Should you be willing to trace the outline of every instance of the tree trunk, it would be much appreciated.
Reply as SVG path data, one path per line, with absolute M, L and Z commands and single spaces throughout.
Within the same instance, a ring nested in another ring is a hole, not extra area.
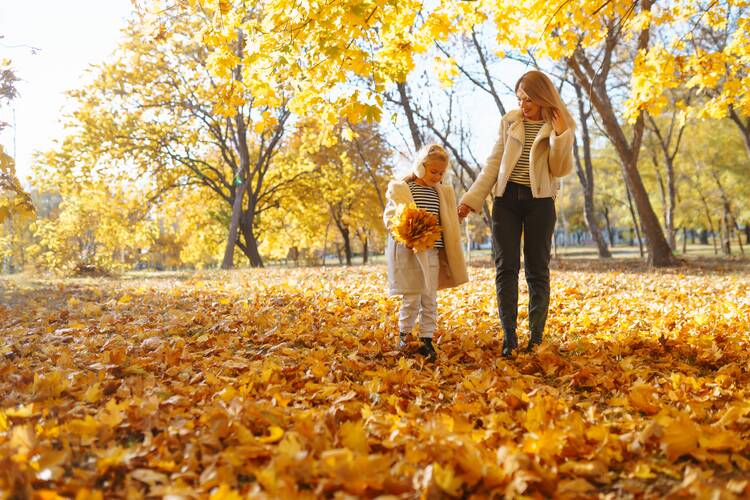
M 615 246 L 614 233 L 609 216 L 609 209 L 605 206 L 603 209 L 603 214 L 605 221 L 605 225 L 607 233 L 609 240 L 609 245 L 613 247 Z
M 348 226 L 340 219 L 333 215 L 333 219 L 341 235 L 343 243 L 343 248 L 347 266 L 352 266 L 352 251 L 350 230 Z M 339 255 L 339 259 L 341 263 L 341 258 Z
M 686 124 L 680 125 L 673 145 L 674 134 L 677 115 L 675 110 L 666 133 L 662 132 L 656 121 L 651 115 L 647 114 L 653 133 L 658 140 L 658 144 L 665 162 L 666 186 L 663 181 L 660 170 L 656 152 L 652 150 L 652 158 L 658 177 L 663 201 L 664 213 L 664 222 L 669 245 L 672 249 L 676 251 L 676 229 L 674 225 L 674 212 L 676 204 L 676 187 L 674 163 L 680 147 Z
M 423 141 L 419 130 L 415 120 L 409 97 L 407 91 L 407 87 L 405 82 L 399 82 L 397 86 L 401 103 L 405 113 L 414 145 L 416 150 L 422 147 Z
M 665 237 L 658 219 L 654 212 L 637 166 L 638 151 L 633 151 L 623 164 L 629 189 L 639 216 L 641 226 L 646 238 L 646 246 L 648 250 L 648 259 L 650 264 L 657 267 L 675 265 L 676 263 L 670 246 Z
M 709 206 L 705 197 L 702 191 L 698 189 L 698 193 L 702 201 L 704 208 L 712 239 L 714 255 L 718 255 L 718 251 L 717 247 L 715 227 L 712 220 Z M 706 236 L 705 241 L 706 245 L 708 242 Z M 703 243 L 704 239 L 702 236 L 701 243 Z
M 732 210 L 730 200 L 716 172 L 712 172 L 713 177 L 719 190 L 722 200 L 722 204 L 724 212 L 723 223 L 725 231 L 724 240 L 726 247 L 727 256 L 731 254 L 730 242 L 732 232 L 736 230 L 738 243 L 741 254 L 744 255 L 744 249 L 740 234 L 739 235 L 740 229 L 735 216 Z
M 364 266 L 368 263 L 369 255 L 369 241 L 367 236 L 365 235 L 364 239 L 362 242 L 362 253 L 363 251 L 362 262 Z
M 750 245 L 750 222 L 749 222 L 745 224 L 745 228 L 744 228 L 746 239 L 746 244 Z
M 348 228 L 343 228 L 341 232 L 344 244 L 344 249 L 347 267 L 352 265 L 352 252 L 351 243 L 350 232 Z
M 243 199 L 248 186 L 249 179 L 247 179 L 246 173 L 249 169 L 249 150 L 247 144 L 246 128 L 243 114 L 238 106 L 234 118 L 237 135 L 237 151 L 240 162 L 233 183 L 238 182 L 239 184 L 235 189 L 235 196 L 233 202 L 231 218 L 228 237 L 222 262 L 222 269 L 231 269 L 234 265 L 234 249 L 238 239 L 238 233 L 243 207 Z M 244 39 L 242 31 L 238 29 L 237 36 L 237 51 L 241 53 Z M 242 66 L 239 65 L 234 68 L 234 79 L 242 81 Z
M 13 264 L 12 260 L 13 252 L 13 233 L 12 216 L 7 216 L 5 223 L 6 229 L 6 234 L 10 235 L 8 253 L 3 256 L 3 267 L 2 274 L 10 274 L 13 270 Z
M 331 222 L 332 218 L 330 217 L 329 217 L 327 222 L 324 239 L 324 243 L 322 259 L 322 266 L 325 267 L 326 263 L 326 258 L 328 246 L 328 239 Z
M 687 241 L 688 239 L 687 228 L 683 226 L 683 254 L 686 254 L 687 252 Z
M 723 216 L 721 220 L 721 234 L 722 250 L 724 255 L 731 256 L 731 240 L 729 220 L 729 216 L 728 212 L 725 207 L 723 212 Z
M 585 109 L 581 87 L 577 83 L 574 87 L 576 91 L 578 105 L 581 134 L 583 145 L 583 165 L 578 148 L 578 142 L 575 138 L 573 148 L 577 175 L 582 186 L 584 195 L 584 205 L 583 209 L 585 222 L 594 240 L 597 247 L 598 254 L 600 258 L 609 258 L 612 256 L 608 248 L 596 219 L 594 204 L 594 181 L 593 164 L 591 156 L 590 139 L 587 122 L 587 116 Z
M 729 116 L 732 120 L 737 126 L 740 131 L 743 138 L 746 149 L 746 153 L 750 159 L 750 118 L 743 120 L 737 113 L 731 105 L 729 108 Z
M 742 237 L 740 229 L 737 224 L 735 219 L 734 222 L 734 227 L 738 245 L 740 249 L 740 253 L 743 257 L 745 255 L 744 248 L 742 241 Z
M 676 202 L 676 186 L 673 161 L 669 157 L 666 161 L 667 193 L 667 206 L 665 209 L 665 226 L 667 233 L 669 246 L 673 249 L 676 249 L 676 232 L 677 230 L 674 225 L 674 214 Z
M 633 226 L 633 231 L 636 235 L 638 243 L 639 249 L 639 253 L 640 257 L 644 257 L 643 241 L 638 224 L 638 220 L 633 206 L 633 202 L 631 194 L 626 181 L 626 190 L 629 210 L 631 215 Z
M 251 267 L 256 268 L 260 268 L 264 267 L 262 259 L 259 253 L 257 239 L 253 231 L 252 224 L 253 217 L 251 212 L 243 215 L 243 222 L 240 227 L 245 243 L 241 248 L 243 252 L 249 260 Z

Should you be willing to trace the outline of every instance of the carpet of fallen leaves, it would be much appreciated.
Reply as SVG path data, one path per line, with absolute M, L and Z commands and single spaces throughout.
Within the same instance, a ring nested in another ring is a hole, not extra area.
M 744 272 L 684 268 L 663 272 L 556 270 L 545 345 L 536 353 L 501 359 L 491 269 L 473 269 L 471 284 L 440 294 L 439 359 L 434 365 L 396 353 L 398 299 L 386 297 L 383 266 L 348 269 L 254 270 L 116 279 L 40 280 L 3 277 L 0 287 L 0 498 L 211 498 L 215 499 L 324 497 L 475 498 L 525 495 L 532 498 L 665 497 L 741 498 L 750 492 L 750 277 Z M 521 325 L 526 325 L 525 285 L 521 285 Z

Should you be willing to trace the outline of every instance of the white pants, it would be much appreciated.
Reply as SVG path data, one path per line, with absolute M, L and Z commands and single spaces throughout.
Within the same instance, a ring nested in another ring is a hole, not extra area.
M 422 294 L 404 294 L 399 315 L 399 332 L 411 333 L 418 319 L 420 324 L 420 337 L 427 337 L 432 338 L 437 324 L 437 287 L 439 271 L 439 254 L 437 249 L 430 249 L 426 251 L 429 265 L 427 276 L 425 276 L 426 288 Z

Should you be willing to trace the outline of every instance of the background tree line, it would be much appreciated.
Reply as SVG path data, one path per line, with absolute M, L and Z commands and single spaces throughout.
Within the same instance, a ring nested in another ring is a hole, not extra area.
M 239 2 L 178 2 L 166 9 L 152 10 L 148 3 L 137 5 L 117 53 L 95 68 L 93 84 L 70 92 L 74 111 L 64 118 L 69 134 L 56 148 L 38 154 L 29 194 L 19 187 L 10 157 L 3 153 L 0 248 L 6 273 L 28 265 L 55 270 L 156 268 L 251 265 L 280 260 L 316 264 L 332 253 L 344 264 L 382 250 L 385 235 L 380 218 L 386 184 L 425 141 L 440 141 L 453 155 L 451 179 L 459 195 L 474 181 L 488 151 L 477 151 L 476 112 L 499 118 L 516 103 L 508 71 L 539 68 L 552 76 L 578 121 L 575 176 L 566 177 L 558 202 L 561 235 L 585 232 L 604 258 L 625 230 L 653 265 L 669 265 L 691 236 L 723 253 L 743 252 L 748 240 L 750 190 L 744 181 L 750 168 L 750 100 L 745 83 L 750 59 L 747 7 L 740 1 L 628 2 L 589 1 L 544 13 L 525 3 L 460 2 L 434 6 L 348 0 L 335 8 L 312 2 L 305 11 L 279 0 L 246 5 Z M 480 242 L 488 233 L 488 203 L 481 217 L 470 218 L 467 239 Z M 14 97 L 12 72 L 4 76 L 2 104 Z

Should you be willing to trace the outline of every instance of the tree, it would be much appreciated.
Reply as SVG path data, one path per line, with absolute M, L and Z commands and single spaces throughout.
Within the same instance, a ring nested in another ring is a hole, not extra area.
M 270 0 L 252 8 L 264 12 L 257 19 L 257 35 L 244 57 L 248 61 L 271 53 L 281 76 L 298 82 L 302 89 L 290 105 L 297 110 L 297 103 L 304 101 L 306 108 L 320 106 L 325 110 L 337 105 L 340 113 L 358 118 L 379 111 L 377 92 L 389 83 L 402 84 L 413 67 L 415 55 L 424 53 L 431 44 L 447 40 L 452 32 L 468 32 L 492 13 L 499 43 L 517 47 L 539 46 L 540 55 L 567 61 L 579 83 L 590 97 L 621 157 L 623 167 L 647 240 L 650 262 L 655 265 L 668 265 L 675 262 L 638 173 L 637 162 L 643 131 L 644 119 L 642 115 L 635 120 L 632 140 L 626 139 L 626 133 L 619 121 L 606 82 L 611 68 L 613 51 L 623 46 L 624 34 L 622 28 L 636 36 L 635 54 L 643 54 L 649 47 L 651 0 L 624 4 L 617 2 L 587 2 L 582 6 L 577 3 L 565 2 L 556 9 L 539 7 L 537 3 L 500 2 L 491 6 L 480 3 L 476 6 L 459 3 L 442 3 L 431 9 L 413 1 L 396 5 L 351 0 L 331 5 L 314 2 L 295 8 L 291 17 L 286 2 Z M 371 78 L 375 90 L 368 93 L 329 91 L 340 83 L 351 81 L 350 74 Z M 214 27 L 245 17 L 247 7 L 229 4 L 224 11 L 218 13 Z M 226 26 L 223 38 L 213 38 L 210 45 L 228 55 L 230 44 Z M 601 48 L 601 74 L 594 69 L 594 53 Z M 519 34 L 517 27 L 522 25 L 530 27 Z M 637 16 L 631 16 L 637 5 L 641 6 Z M 261 29 L 276 26 L 278 30 Z
M 0 60 L 0 106 L 7 104 L 18 96 L 16 84 L 19 80 L 11 66 L 11 61 L 6 59 L 4 60 Z M 8 124 L 4 122 L 0 121 L 0 131 L 2 131 Z
M 675 161 L 679 151 L 687 124 L 684 108 L 690 100 L 689 94 L 685 99 L 679 99 L 672 92 L 672 105 L 669 109 L 669 114 L 665 113 L 660 117 L 656 118 L 647 112 L 648 129 L 650 133 L 650 138 L 654 145 L 650 148 L 651 158 L 655 168 L 658 179 L 659 189 L 662 196 L 664 211 L 664 225 L 671 249 L 676 251 L 676 229 L 674 221 L 677 192 Z M 664 162 L 664 176 L 662 176 L 659 157 Z
M 612 77 L 613 58 L 622 41 L 618 23 L 627 22 L 618 16 L 609 18 L 605 23 L 606 35 L 601 45 L 594 50 L 588 49 L 579 44 L 566 59 L 579 85 L 583 87 L 602 121 L 602 125 L 619 156 L 630 194 L 637 209 L 640 224 L 646 237 L 649 262 L 655 266 L 671 265 L 676 262 L 652 206 L 638 169 L 638 161 L 644 130 L 644 113 L 640 114 L 633 125 L 632 138 L 628 140 L 626 130 L 618 118 L 608 84 L 608 79 Z M 637 35 L 636 54 L 644 51 L 649 47 L 650 23 L 645 21 Z M 653 3 L 649 0 L 640 2 L 641 14 L 648 16 Z M 598 65 L 599 71 L 595 70 Z
M 111 189 L 109 182 L 79 183 L 72 189 L 66 191 L 57 211 L 48 218 L 40 218 L 32 224 L 35 241 L 28 251 L 38 268 L 65 273 L 106 272 L 131 267 L 139 257 L 138 249 L 148 247 L 154 236 L 154 226 L 144 215 L 140 194 L 137 190 L 128 192 L 120 188 Z
M 265 86 L 257 83 L 269 79 L 257 73 L 258 68 L 244 66 L 236 56 L 218 57 L 196 42 L 193 33 L 202 26 L 198 13 L 191 17 L 167 15 L 158 18 L 169 27 L 157 37 L 149 29 L 146 14 L 138 14 L 125 31 L 126 39 L 121 46 L 115 60 L 100 66 L 95 81 L 89 86 L 73 94 L 81 104 L 70 122 L 79 135 L 78 144 L 100 159 L 99 164 L 127 166 L 140 179 L 147 179 L 152 191 L 151 200 L 156 202 L 165 191 L 187 185 L 202 185 L 232 209 L 222 267 L 233 266 L 233 249 L 236 244 L 247 257 L 252 266 L 263 266 L 258 248 L 259 218 L 263 212 L 277 204 L 285 189 L 302 173 L 287 170 L 274 174 L 276 154 L 282 146 L 290 115 L 286 106 L 288 87 L 280 81 L 273 84 L 280 94 L 267 94 Z M 234 49 L 239 52 L 248 41 L 241 31 L 235 31 Z
M 718 119 L 729 117 L 742 134 L 745 149 L 750 157 L 750 93 L 747 78 L 750 65 L 750 7 L 744 0 L 680 0 L 671 4 L 658 14 L 665 40 L 640 53 L 636 60 L 634 71 L 634 91 L 626 111 L 633 120 L 642 109 L 657 116 L 667 104 L 669 89 L 679 89 L 683 92 L 695 91 L 699 99 L 694 100 L 688 110 L 693 117 Z
M 310 159 L 317 167 L 313 175 L 307 178 L 305 183 L 300 186 L 308 193 L 312 192 L 319 196 L 341 238 L 346 265 L 352 265 L 353 249 L 353 238 L 359 238 L 362 250 L 364 262 L 367 258 L 369 240 L 374 233 L 383 234 L 381 218 L 385 206 L 384 193 L 390 172 L 387 152 L 376 125 L 363 122 L 353 128 L 349 137 L 345 137 L 343 132 L 347 130 L 343 125 L 339 128 L 341 135 L 335 144 L 325 145 L 312 153 Z
M 574 149 L 576 172 L 583 190 L 584 203 L 583 210 L 584 219 L 597 247 L 599 257 L 608 258 L 612 256 L 597 221 L 594 203 L 595 195 L 594 169 L 591 148 L 591 138 L 588 121 L 592 109 L 587 110 L 583 94 L 580 85 L 574 83 L 580 130 L 581 143 L 579 146 L 577 138 Z
M 731 242 L 734 235 L 738 248 L 742 249 L 740 221 L 750 218 L 747 201 L 750 197 L 750 188 L 745 181 L 747 169 L 750 165 L 750 159 L 741 153 L 743 139 L 729 119 L 695 123 L 686 130 L 691 140 L 685 142 L 682 160 L 678 161 L 679 169 L 686 173 L 683 177 L 687 192 L 693 195 L 688 197 L 700 202 L 693 204 L 693 212 L 688 214 L 694 224 L 701 219 L 713 235 L 721 233 L 721 249 L 726 254 L 731 253 Z M 688 207 L 681 207 L 680 211 L 687 211 Z
M 0 256 L 2 256 L 2 272 L 9 272 L 15 269 L 14 258 L 18 253 L 19 244 L 22 242 L 26 227 L 34 215 L 35 210 L 31 197 L 22 186 L 16 174 L 14 158 L 6 153 L 4 147 L 0 144 Z M 17 97 L 16 83 L 18 80 L 8 60 L 1 60 L 0 65 L 0 108 Z M 0 121 L 0 131 L 7 126 L 7 123 Z

